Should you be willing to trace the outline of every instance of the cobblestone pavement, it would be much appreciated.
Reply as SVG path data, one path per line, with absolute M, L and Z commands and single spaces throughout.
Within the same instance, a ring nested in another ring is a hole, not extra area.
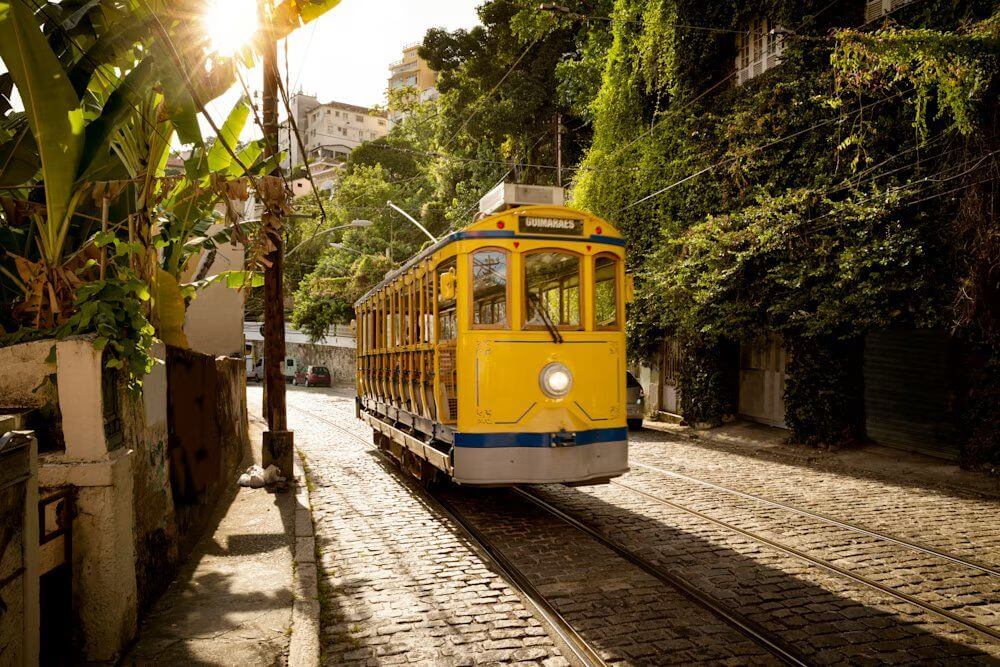
M 289 392 L 290 423 L 313 472 L 313 501 L 327 582 L 326 655 L 331 665 L 353 660 L 375 664 L 416 660 L 430 663 L 531 661 L 566 664 L 554 642 L 513 591 L 486 567 L 446 519 L 365 452 L 370 449 L 312 418 L 301 409 L 319 413 L 369 440 L 371 430 L 354 419 L 350 393 L 338 389 Z M 960 627 L 930 612 L 614 483 L 595 487 L 535 487 L 542 497 L 756 622 L 814 663 L 1000 662 L 1000 642 Z M 768 661 L 772 658 L 722 622 L 595 542 L 506 490 L 448 490 L 449 501 L 504 551 L 587 640 L 611 662 L 634 665 L 706 661 L 739 664 Z M 633 440 L 631 459 L 911 539 L 980 562 L 996 564 L 1000 540 L 996 502 L 907 484 L 755 458 L 660 433 L 640 432 Z M 637 466 L 621 482 L 821 558 L 993 628 L 1000 628 L 1000 578 L 896 545 Z M 259 404 L 259 389 L 252 388 L 251 408 Z

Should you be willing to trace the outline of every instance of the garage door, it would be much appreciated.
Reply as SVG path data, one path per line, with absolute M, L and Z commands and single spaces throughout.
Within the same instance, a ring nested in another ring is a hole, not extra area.
M 944 332 L 925 330 L 897 330 L 869 334 L 866 339 L 864 365 L 866 428 L 868 437 L 880 444 L 950 459 L 958 457 L 950 398 L 953 385 L 953 343 Z

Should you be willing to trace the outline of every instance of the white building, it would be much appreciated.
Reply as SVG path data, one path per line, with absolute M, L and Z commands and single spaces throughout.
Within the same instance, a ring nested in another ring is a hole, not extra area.
M 328 165 L 343 163 L 351 152 L 362 143 L 385 136 L 388 130 L 388 125 L 386 113 L 364 107 L 338 102 L 320 103 L 315 96 L 298 93 L 289 100 L 289 105 L 310 162 L 322 162 Z M 286 170 L 304 163 L 305 159 L 290 124 L 287 119 L 279 127 L 279 149 L 287 154 L 283 165 Z

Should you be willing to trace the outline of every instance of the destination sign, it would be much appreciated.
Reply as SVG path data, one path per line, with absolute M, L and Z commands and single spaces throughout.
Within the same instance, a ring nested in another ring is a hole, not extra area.
M 582 236 L 584 230 L 583 221 L 579 219 L 570 219 L 524 216 L 520 216 L 519 221 L 519 232 L 524 233 L 533 233 L 555 235 Z

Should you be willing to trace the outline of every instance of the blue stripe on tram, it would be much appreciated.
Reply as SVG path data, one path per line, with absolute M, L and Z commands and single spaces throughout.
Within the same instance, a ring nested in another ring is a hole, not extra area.
M 455 432 L 455 447 L 484 448 L 509 447 L 550 447 L 556 434 L 550 433 L 467 433 Z M 627 428 L 606 428 L 581 431 L 565 435 L 575 435 L 575 440 L 571 443 L 563 446 L 585 445 L 608 442 L 624 442 L 627 438 Z

